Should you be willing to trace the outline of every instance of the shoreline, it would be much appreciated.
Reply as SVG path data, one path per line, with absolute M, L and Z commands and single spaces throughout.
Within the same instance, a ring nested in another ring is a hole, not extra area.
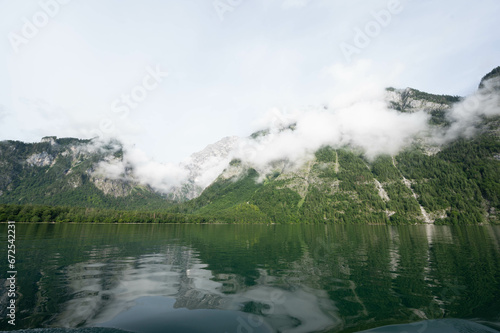
M 461 225 L 445 224 L 437 224 L 439 225 L 425 223 L 413 224 L 402 224 L 398 225 L 382 224 L 369 223 L 363 224 L 328 223 L 257 223 L 226 223 L 222 222 L 206 223 L 191 223 L 187 222 L 183 223 L 167 222 L 107 222 L 109 223 L 101 222 L 33 222 L 11 221 L 0 221 L 0 224 L 16 223 L 17 224 L 70 224 L 74 225 L 78 224 L 87 225 L 264 225 L 268 226 L 275 225 L 326 225 L 333 226 L 331 225 L 354 226 L 400 226 L 438 226 L 436 227 L 445 226 L 500 226 L 500 224 L 487 224 L 483 223 L 477 224 L 465 224 Z

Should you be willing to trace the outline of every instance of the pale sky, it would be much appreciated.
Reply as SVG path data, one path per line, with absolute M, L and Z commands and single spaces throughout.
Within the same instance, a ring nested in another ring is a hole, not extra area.
M 136 146 L 158 161 L 176 162 L 225 136 L 246 136 L 256 129 L 270 109 L 294 110 L 313 105 L 334 104 L 338 92 L 348 85 L 353 89 L 366 78 L 375 78 L 381 84 L 404 88 L 408 86 L 432 93 L 466 95 L 474 91 L 483 75 L 500 64 L 500 2 L 496 0 L 463 1 L 391 0 L 215 0 L 0 0 L 0 140 L 11 139 L 34 142 L 46 136 L 89 138 L 98 134 L 115 136 Z

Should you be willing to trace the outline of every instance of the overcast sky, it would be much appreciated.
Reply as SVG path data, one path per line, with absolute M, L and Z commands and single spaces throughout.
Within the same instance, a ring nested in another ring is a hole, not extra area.
M 391 0 L 147 0 L 40 0 L 0 0 L 0 140 L 13 139 L 34 142 L 47 135 L 87 138 L 97 135 L 115 136 L 138 147 L 159 161 L 176 162 L 225 136 L 246 136 L 258 128 L 271 108 L 280 108 L 284 112 L 313 105 L 335 105 L 338 94 L 367 79 L 386 86 L 411 87 L 437 94 L 467 95 L 474 91 L 483 75 L 500 64 L 500 2 L 496 0 L 463 1 Z

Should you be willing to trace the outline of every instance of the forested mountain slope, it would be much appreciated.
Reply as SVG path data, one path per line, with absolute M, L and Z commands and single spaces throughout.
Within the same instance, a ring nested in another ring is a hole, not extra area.
M 285 222 L 370 223 L 404 224 L 413 223 L 459 224 L 498 223 L 498 211 L 500 207 L 500 164 L 499 115 L 474 117 L 475 132 L 473 136 L 459 138 L 443 144 L 435 144 L 428 138 L 420 138 L 396 156 L 382 155 L 370 160 L 360 151 L 351 147 L 324 147 L 317 151 L 312 159 L 298 168 L 290 167 L 290 160 L 274 161 L 271 172 L 263 174 L 235 159 L 221 176 L 197 198 L 187 203 L 173 207 L 171 211 L 212 216 L 228 221 L 243 222 L 262 221 Z M 453 117 L 449 115 L 454 104 L 461 101 L 461 97 L 429 94 L 410 88 L 402 90 L 387 88 L 388 102 L 391 107 L 401 112 L 415 112 L 421 109 L 430 114 L 431 129 L 445 130 L 452 126 Z M 480 92 L 487 98 L 499 94 L 497 81 L 493 81 L 487 92 Z M 498 79 L 499 67 L 481 79 L 481 88 L 487 80 Z M 268 131 L 264 130 L 252 135 L 254 139 L 267 135 Z
M 169 207 L 169 203 L 163 196 L 147 186 L 132 181 L 110 179 L 99 173 L 96 169 L 99 162 L 111 158 L 119 158 L 123 154 L 121 143 L 112 140 L 106 144 L 98 144 L 89 140 L 83 140 L 68 138 L 44 137 L 40 143 L 25 143 L 17 141 L 0 141 L 0 203 L 19 204 L 33 204 L 74 206 L 104 208 L 149 210 Z

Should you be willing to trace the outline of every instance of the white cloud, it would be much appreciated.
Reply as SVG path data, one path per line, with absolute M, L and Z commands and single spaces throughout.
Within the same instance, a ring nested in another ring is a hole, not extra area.
M 132 173 L 135 180 L 151 186 L 159 191 L 166 192 L 195 176 L 194 183 L 203 188 L 209 185 L 223 170 L 234 157 L 240 159 L 246 164 L 255 168 L 262 174 L 269 173 L 273 162 L 286 160 L 288 166 L 297 167 L 314 157 L 315 152 L 323 146 L 331 146 L 337 148 L 348 146 L 362 150 L 367 158 L 371 159 L 381 154 L 395 155 L 413 142 L 415 137 L 427 137 L 431 135 L 435 142 L 442 144 L 461 136 L 469 137 L 475 134 L 477 124 L 483 116 L 500 115 L 500 96 L 498 92 L 499 81 L 486 82 L 485 87 L 454 106 L 450 111 L 449 118 L 451 124 L 450 128 L 436 130 L 429 127 L 428 123 L 430 115 L 423 111 L 411 113 L 403 113 L 389 108 L 381 85 L 367 75 L 363 75 L 368 67 L 361 66 L 364 70 L 355 75 L 350 74 L 342 75 L 347 83 L 359 88 L 354 91 L 343 90 L 338 93 L 343 101 L 330 108 L 322 107 L 312 107 L 288 111 L 273 108 L 256 123 L 267 129 L 266 134 L 253 138 L 239 139 L 235 137 L 222 139 L 218 145 L 210 145 L 204 150 L 193 155 L 180 164 L 155 162 L 139 149 L 134 147 L 125 147 L 123 160 L 110 160 L 99 164 L 99 171 L 114 179 L 127 179 Z M 102 141 L 89 148 L 97 150 Z M 341 72 L 343 68 L 337 67 L 335 73 Z M 119 146 L 115 146 L 114 150 L 118 150 Z M 366 76 L 366 80 L 359 79 Z
M 475 135 L 478 129 L 477 125 L 481 122 L 483 117 L 500 116 L 500 78 L 497 77 L 485 82 L 483 87 L 474 93 L 468 96 L 462 101 L 455 104 L 448 115 L 448 119 L 451 123 L 450 127 L 436 135 L 436 141 L 440 143 L 446 143 L 461 137 L 469 138 Z
M 295 129 L 284 129 L 280 131 L 274 128 L 269 135 L 260 137 L 255 140 L 249 138 L 241 145 L 234 156 L 238 158 L 260 170 L 267 170 L 269 163 L 279 160 L 288 160 L 298 165 L 312 156 L 315 151 L 321 147 L 327 145 L 337 147 L 348 145 L 362 149 L 368 158 L 372 158 L 379 154 L 395 154 L 411 142 L 413 137 L 426 131 L 429 116 L 423 112 L 408 114 L 387 108 L 386 102 L 382 99 L 355 103 L 347 107 L 332 109 L 319 108 L 306 110 L 296 115 L 293 121 L 296 125 Z M 277 113 L 273 109 L 272 114 Z
M 154 160 L 139 149 L 134 147 L 123 147 L 123 159 L 113 158 L 100 162 L 95 170 L 96 174 L 104 175 L 108 178 L 113 179 L 129 180 L 136 181 L 144 185 L 148 185 L 160 192 L 168 193 L 173 187 L 181 185 L 187 178 L 189 174 L 188 170 L 178 164 L 170 163 L 161 163 Z

